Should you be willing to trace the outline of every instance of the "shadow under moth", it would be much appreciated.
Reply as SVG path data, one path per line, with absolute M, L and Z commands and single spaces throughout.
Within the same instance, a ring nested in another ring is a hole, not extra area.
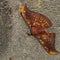
M 51 27 L 52 25 L 52 23 L 47 17 L 40 13 L 36 12 L 30 10 L 25 3 L 23 3 L 20 8 L 20 12 L 25 21 L 30 28 L 32 35 L 36 37 L 37 38 L 39 42 L 47 52 L 48 53 L 52 55 L 56 55 L 58 52 L 57 50 L 56 52 L 55 45 L 55 33 L 50 33 L 45 29 Z

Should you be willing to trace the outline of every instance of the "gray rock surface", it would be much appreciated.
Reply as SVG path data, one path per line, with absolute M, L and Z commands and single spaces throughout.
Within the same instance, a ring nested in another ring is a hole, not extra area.
M 9 60 L 9 58 L 11 59 L 12 57 L 12 60 L 60 60 L 60 54 L 56 55 L 52 56 L 54 55 L 49 55 L 43 48 L 40 44 L 35 37 L 31 36 L 29 36 L 26 34 L 31 32 L 30 31 L 28 27 L 21 16 L 19 11 L 20 9 L 19 10 L 20 6 L 20 0 L 0 0 L 0 60 Z M 45 15 L 46 16 L 52 21 L 53 25 L 52 27 L 48 29 L 49 32 L 53 32 L 56 33 L 56 41 L 55 39 L 56 43 L 55 41 L 56 48 L 59 52 L 60 50 L 60 0 L 26 0 L 28 6 L 31 10 L 39 12 Z

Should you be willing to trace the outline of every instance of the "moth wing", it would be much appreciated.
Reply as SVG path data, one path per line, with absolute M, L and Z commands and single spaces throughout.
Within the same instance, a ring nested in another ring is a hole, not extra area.
M 44 34 L 41 36 L 41 38 L 40 42 L 43 47 L 49 54 L 54 55 L 58 53 L 55 48 L 55 33 L 49 33 L 48 35 Z
M 48 28 L 52 26 L 52 22 L 47 18 L 49 17 L 47 17 L 42 14 L 40 14 L 40 20 L 43 27 Z
M 58 53 L 55 48 L 55 33 L 48 33 L 45 29 L 41 27 L 37 28 L 38 27 L 32 27 L 32 34 L 34 34 L 34 35 L 38 40 L 43 47 L 49 54 L 54 55 Z
M 35 21 L 36 21 L 40 22 L 38 23 L 41 24 L 42 27 L 47 28 L 51 27 L 52 26 L 52 22 L 50 21 L 48 17 L 44 16 L 44 15 L 37 12 L 33 12 L 33 10 L 31 14 L 31 19 Z

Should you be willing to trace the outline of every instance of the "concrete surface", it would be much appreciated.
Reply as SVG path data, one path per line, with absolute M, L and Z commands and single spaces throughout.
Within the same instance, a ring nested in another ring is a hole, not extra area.
M 28 36 L 27 33 L 30 33 L 30 31 L 28 27 L 25 23 L 19 12 L 20 2 L 20 0 L 0 0 L 0 60 L 10 60 L 8 59 L 13 60 L 60 60 L 60 54 L 56 55 L 52 56 L 54 55 L 49 55 L 43 48 L 39 43 L 36 38 L 32 36 Z M 56 40 L 55 46 L 56 44 L 56 48 L 59 52 L 60 50 L 60 0 L 26 0 L 27 2 L 28 7 L 32 10 L 35 11 L 37 11 L 45 15 L 52 21 L 53 25 L 52 27 L 48 29 L 48 31 L 53 32 L 57 33 L 56 34 L 56 38 L 55 42 Z

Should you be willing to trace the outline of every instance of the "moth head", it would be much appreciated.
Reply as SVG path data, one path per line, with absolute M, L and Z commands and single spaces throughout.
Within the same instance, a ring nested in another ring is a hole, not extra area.
M 24 13 L 25 12 L 26 4 L 24 3 L 20 5 L 20 13 Z

